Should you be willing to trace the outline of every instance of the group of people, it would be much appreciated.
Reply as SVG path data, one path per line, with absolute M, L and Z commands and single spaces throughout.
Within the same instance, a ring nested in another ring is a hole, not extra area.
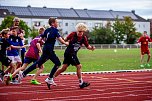
M 10 74 L 5 81 L 5 82 L 8 86 L 9 83 L 17 78 L 18 82 L 22 82 L 20 81 L 29 73 L 37 68 L 39 68 L 38 69 L 35 75 L 31 81 L 32 84 L 41 84 L 36 79 L 41 72 L 43 71 L 44 67 L 44 65 L 43 65 L 46 61 L 50 59 L 54 64 L 53 68 L 52 68 L 48 78 L 47 77 L 45 81 L 49 89 L 50 89 L 50 85 L 56 85 L 53 79 L 53 78 L 57 77 L 60 73 L 64 72 L 70 64 L 75 66 L 77 70 L 76 70 L 79 83 L 79 87 L 82 88 L 86 87 L 90 85 L 90 83 L 88 82 L 83 81 L 81 71 L 82 66 L 77 56 L 77 53 L 83 44 L 86 48 L 93 51 L 95 48 L 94 46 L 90 46 L 88 42 L 88 40 L 84 33 L 88 30 L 87 26 L 83 23 L 78 23 L 76 26 L 76 32 L 73 32 L 71 33 L 64 39 L 61 37 L 59 32 L 57 28 L 58 27 L 58 23 L 56 18 L 49 18 L 48 22 L 50 26 L 49 28 L 45 29 L 43 28 L 39 29 L 39 33 L 41 30 L 41 34 L 35 38 L 31 41 L 30 46 L 27 52 L 26 53 L 22 67 L 19 67 Z M 54 46 L 57 38 L 61 43 L 66 45 L 67 47 L 64 54 L 64 59 L 62 67 L 59 59 L 55 53 L 54 48 Z M 13 45 L 6 39 L 10 39 L 10 35 L 9 38 L 7 37 L 4 39 L 8 42 L 8 46 L 6 48 L 6 44 L 2 46 L 5 46 L 4 50 L 6 54 L 6 50 L 8 51 L 15 50 L 13 49 L 18 50 L 18 48 L 19 48 L 23 49 L 24 47 L 23 42 L 22 44 L 20 43 L 19 46 Z M 10 63 L 8 64 L 12 64 L 12 61 L 16 61 L 9 57 Z M 9 33 L 7 32 L 3 31 L 1 33 L 6 35 Z M 31 66 L 27 67 L 32 61 L 33 63 Z M 7 73 L 8 72 L 4 72 L 0 74 L 3 75 Z M 19 41 L 20 42 L 21 38 L 20 38 L 16 41 L 18 42 Z M 19 58 L 18 53 L 17 55 L 17 59 Z M 9 47 L 10 48 L 11 45 L 11 49 L 6 49 Z M 41 48 L 43 44 L 43 49 L 41 49 Z M 10 65 L 9 65 L 9 67 L 13 67 Z M 38 54 L 41 53 L 41 56 Z M 17 52 L 17 51 L 15 52 L 16 54 Z M 5 64 L 4 64 L 5 66 L 7 65 Z
M 72 65 L 76 67 L 76 72 L 78 79 L 80 89 L 86 87 L 90 85 L 90 83 L 88 82 L 83 81 L 82 76 L 81 70 L 82 66 L 77 56 L 77 53 L 79 50 L 83 45 L 88 49 L 93 51 L 96 47 L 89 45 L 87 36 L 84 34 L 88 29 L 88 27 L 83 23 L 78 23 L 76 26 L 76 31 L 70 33 L 64 40 L 60 35 L 58 28 L 57 30 L 58 24 L 57 19 L 55 18 L 49 18 L 48 22 L 50 26 L 49 28 L 45 29 L 44 27 L 40 27 L 38 31 L 39 35 L 33 39 L 30 43 L 29 49 L 27 51 L 25 55 L 24 36 L 24 32 L 23 30 L 19 28 L 19 18 L 15 17 L 13 21 L 14 21 L 14 25 L 9 29 L 5 29 L 1 31 L 2 38 L 0 40 L 0 46 L 1 44 L 0 51 L 0 61 L 2 64 L 2 69 L 0 73 L 0 76 L 3 81 L 3 76 L 9 72 L 10 74 L 4 82 L 8 85 L 10 82 L 15 83 L 20 83 L 23 78 L 29 73 L 37 68 L 38 68 L 34 76 L 31 80 L 30 82 L 33 84 L 41 84 L 37 79 L 37 78 L 42 72 L 44 68 L 44 64 L 47 60 L 51 60 L 54 64 L 53 68 L 52 68 L 48 78 L 47 77 L 45 81 L 46 83 L 48 88 L 50 89 L 50 85 L 56 85 L 56 84 L 53 79 L 63 72 L 67 69 L 69 65 Z M 148 36 L 146 31 L 144 31 L 143 35 L 138 41 L 138 43 L 141 43 L 141 67 L 144 67 L 143 62 L 143 58 L 144 54 L 148 54 L 148 58 L 147 61 L 146 66 L 150 66 L 149 62 L 151 57 L 150 52 L 148 46 L 148 42 L 151 42 L 151 40 Z M 54 47 L 57 38 L 57 40 L 63 44 L 67 46 L 64 53 L 64 58 L 62 66 L 60 61 L 57 55 L 55 54 Z M 27 67 L 32 61 L 33 63 L 31 66 Z M 19 54 L 19 50 L 21 50 L 21 57 Z M 4 70 L 4 66 L 8 67 L 6 68 L 8 69 Z M 43 48 L 42 50 L 42 46 L 43 44 Z

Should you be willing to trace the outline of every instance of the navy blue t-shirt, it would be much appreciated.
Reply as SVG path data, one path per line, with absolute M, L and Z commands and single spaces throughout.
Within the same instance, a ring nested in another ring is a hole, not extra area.
M 60 36 L 58 29 L 54 27 L 49 27 L 51 28 L 47 28 L 41 36 L 42 38 L 46 38 L 45 45 L 44 43 L 44 48 L 48 50 L 53 50 L 54 49 L 55 41 L 56 43 L 56 38 L 59 38 Z

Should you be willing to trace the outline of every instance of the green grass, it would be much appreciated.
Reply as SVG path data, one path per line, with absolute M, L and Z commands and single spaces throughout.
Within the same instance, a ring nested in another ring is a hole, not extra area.
M 86 49 L 81 49 L 78 53 L 78 55 L 80 62 L 82 65 L 82 70 L 83 72 L 96 71 L 104 71 L 121 70 L 129 70 L 142 69 L 139 67 L 140 63 L 140 49 L 129 49 L 131 50 L 123 49 L 117 49 L 117 52 L 114 52 L 114 49 L 97 49 L 94 51 L 90 51 Z M 44 72 L 47 73 L 52 69 L 53 65 L 53 64 L 50 60 L 45 63 L 45 67 Z M 58 57 L 60 58 L 61 62 L 63 62 L 63 58 L 64 50 L 55 50 Z M 69 66 L 67 70 L 67 72 L 75 72 L 76 70 L 75 66 Z M 148 55 L 145 55 L 144 60 L 146 63 L 147 56 Z M 152 62 L 149 63 L 152 65 Z M 148 69 L 152 67 L 147 68 Z
M 83 72 L 96 71 L 105 71 L 122 70 L 127 70 L 144 69 L 139 67 L 140 63 L 140 49 L 129 49 L 131 50 L 123 49 L 117 49 L 117 52 L 114 52 L 114 49 L 96 49 L 95 51 L 91 51 L 86 49 L 81 49 L 78 53 L 78 55 L 80 62 L 82 65 L 82 70 Z M 45 66 L 45 68 L 43 73 L 49 73 L 52 68 L 54 64 L 49 60 L 44 64 Z M 62 63 L 63 62 L 64 50 L 55 50 L 57 55 Z M 76 70 L 75 66 L 72 66 L 70 65 L 67 70 L 66 72 L 75 72 Z M 148 55 L 145 55 L 144 60 L 146 63 L 147 56 Z M 151 66 L 152 65 L 152 61 L 150 61 Z M 152 67 L 150 67 L 146 69 L 148 69 L 152 68 Z M 35 73 L 35 71 L 31 72 L 34 73 Z

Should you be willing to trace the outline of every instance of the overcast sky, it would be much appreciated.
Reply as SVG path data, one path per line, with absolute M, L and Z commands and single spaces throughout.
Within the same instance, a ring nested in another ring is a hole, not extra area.
M 152 0 L 0 0 L 0 5 L 3 6 L 24 6 L 31 5 L 33 7 L 41 7 L 45 6 L 49 8 L 72 8 L 70 7 L 77 9 L 82 9 L 86 8 L 92 10 L 106 10 L 123 11 L 128 11 L 135 10 L 135 13 L 140 16 L 146 19 L 152 19 Z

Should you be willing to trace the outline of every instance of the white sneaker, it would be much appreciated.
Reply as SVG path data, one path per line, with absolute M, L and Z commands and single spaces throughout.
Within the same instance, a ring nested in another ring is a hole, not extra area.
M 14 84 L 20 84 L 22 83 L 17 80 L 13 80 L 9 83 Z
M 54 81 L 53 79 L 48 78 L 44 81 L 47 83 L 51 85 L 56 86 L 57 85 Z
M 23 73 L 22 75 L 23 71 L 19 71 L 18 78 L 18 82 L 22 82 L 21 81 L 23 78 Z

